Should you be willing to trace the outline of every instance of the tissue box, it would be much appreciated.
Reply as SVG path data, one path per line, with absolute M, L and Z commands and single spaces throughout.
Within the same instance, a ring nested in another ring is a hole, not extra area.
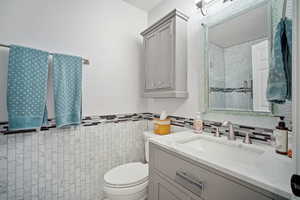
M 159 118 L 154 118 L 153 123 L 154 121 L 154 133 L 160 135 L 165 135 L 170 134 L 171 130 L 171 120 L 168 118 L 164 120 L 160 120 Z

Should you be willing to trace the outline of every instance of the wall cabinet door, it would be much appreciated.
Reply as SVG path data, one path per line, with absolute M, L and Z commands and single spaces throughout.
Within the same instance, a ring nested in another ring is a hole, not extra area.
M 188 17 L 181 12 L 175 9 L 160 20 L 141 33 L 144 39 L 144 75 L 143 96 L 147 98 L 188 98 L 187 85 L 187 25 Z
M 158 66 L 159 64 L 159 53 L 157 50 L 159 47 L 159 36 L 156 32 L 149 35 L 145 38 L 145 85 L 145 89 L 150 90 L 155 89 L 156 87 Z
M 173 82 L 173 51 L 174 53 L 173 46 L 173 38 L 172 23 L 171 21 L 166 24 L 162 26 L 154 32 L 148 35 L 145 39 L 145 59 L 146 63 L 145 78 L 145 87 L 147 90 L 162 89 L 167 89 L 172 88 Z
M 157 80 L 157 89 L 167 89 L 172 88 L 173 84 L 174 74 L 174 61 L 173 57 L 174 53 L 173 40 L 173 25 L 172 21 L 171 21 L 164 25 L 158 30 L 159 42 L 159 49 L 157 49 L 159 52 L 159 62 L 157 74 L 158 79 Z

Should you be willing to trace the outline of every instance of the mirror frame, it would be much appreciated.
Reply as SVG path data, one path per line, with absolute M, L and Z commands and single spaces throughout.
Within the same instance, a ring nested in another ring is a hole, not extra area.
M 211 28 L 229 20 L 237 17 L 257 8 L 264 6 L 267 6 L 268 12 L 268 21 L 269 27 L 268 36 L 270 43 L 269 53 L 270 65 L 272 61 L 273 34 L 272 19 L 272 4 L 271 0 L 265 0 L 263 1 L 255 4 L 248 7 L 249 8 L 242 9 L 231 15 L 225 16 L 224 18 L 220 19 L 213 20 L 213 16 L 211 20 L 213 22 L 205 23 L 207 24 L 202 23 L 204 30 L 204 71 L 201 72 L 204 73 L 204 86 L 203 84 L 204 92 L 204 107 L 205 107 L 203 111 L 206 113 L 210 113 L 233 114 L 243 115 L 256 116 L 273 116 L 274 110 L 274 106 L 272 103 L 270 106 L 270 112 L 262 112 L 248 111 L 244 111 L 220 109 L 213 109 L 209 107 L 209 57 L 209 49 L 208 32 L 209 28 Z

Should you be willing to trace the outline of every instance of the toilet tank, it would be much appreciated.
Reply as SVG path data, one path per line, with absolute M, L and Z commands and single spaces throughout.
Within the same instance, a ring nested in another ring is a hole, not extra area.
M 144 131 L 143 135 L 144 134 L 145 151 L 145 159 L 148 164 L 149 160 L 149 139 L 152 138 L 156 137 L 160 137 L 161 136 L 154 133 L 152 132 L 154 131 Z

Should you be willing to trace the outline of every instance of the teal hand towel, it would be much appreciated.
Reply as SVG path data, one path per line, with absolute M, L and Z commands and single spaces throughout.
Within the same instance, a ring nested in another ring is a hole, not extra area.
M 292 53 L 292 21 L 286 18 L 281 20 L 277 27 L 276 33 L 274 38 L 274 42 L 272 63 L 270 67 L 269 74 L 267 92 L 267 97 L 268 101 L 273 103 L 282 104 L 286 102 L 286 100 L 291 100 L 292 94 L 291 95 L 292 87 L 292 63 L 291 59 Z
M 59 128 L 66 126 L 73 125 L 77 125 L 81 123 L 81 109 L 82 87 L 82 58 L 78 57 L 59 54 L 53 54 L 53 78 L 54 92 L 55 114 L 56 126 Z
M 287 100 L 292 100 L 292 37 L 293 33 L 292 26 L 292 20 L 286 18 L 282 21 L 284 21 L 285 29 L 285 33 L 283 38 L 282 39 L 282 44 L 283 48 L 282 50 L 283 54 L 284 66 L 285 71 L 287 80 Z
M 44 118 L 46 121 L 46 109 L 47 91 L 48 69 L 48 57 L 50 53 L 34 49 L 13 45 L 11 45 L 9 53 L 8 78 L 7 81 L 7 103 L 9 127 L 9 130 L 34 129 L 42 127 Z

